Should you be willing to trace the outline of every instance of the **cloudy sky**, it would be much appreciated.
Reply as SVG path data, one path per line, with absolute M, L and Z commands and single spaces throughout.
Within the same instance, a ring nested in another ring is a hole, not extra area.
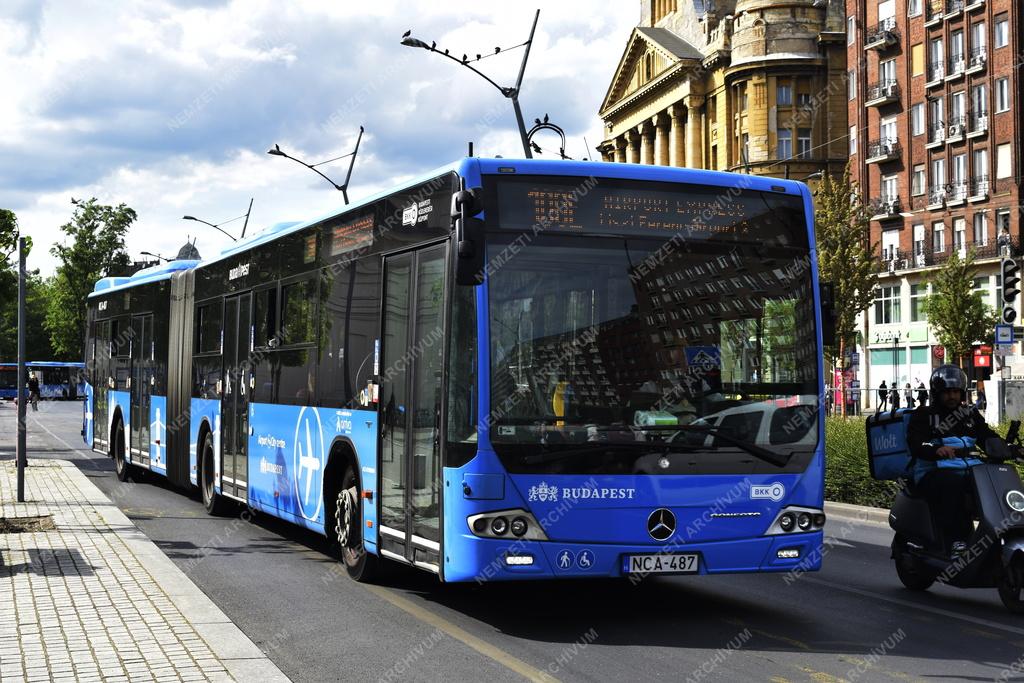
M 436 55 L 398 44 L 405 30 L 459 54 L 493 53 L 496 46 L 509 47 L 526 39 L 535 7 L 542 11 L 521 97 L 527 123 L 547 113 L 568 132 L 568 154 L 580 159 L 602 139 L 597 110 L 641 7 L 635 0 L 542 0 L 534 2 L 435 3 L 389 0 L 356 3 L 334 0 L 272 1 L 150 0 L 143 2 L 4 0 L 0 4 L 0 146 L 0 207 L 14 209 L 23 230 L 37 241 L 29 266 L 50 273 L 55 265 L 47 250 L 71 216 L 70 198 L 97 197 L 102 203 L 126 203 L 140 214 L 125 244 L 134 258 L 142 249 L 172 256 L 188 237 L 197 235 L 200 252 L 212 256 L 228 239 L 200 224 L 179 220 L 186 213 L 215 223 L 244 213 L 250 197 L 255 198 L 249 232 L 280 221 L 312 218 L 342 205 L 340 193 L 297 164 L 264 153 L 273 143 L 311 162 L 351 152 L 359 124 L 367 127 L 349 192 L 354 200 L 462 156 L 470 139 L 480 155 L 522 155 L 510 102 L 471 72 Z M 476 65 L 502 85 L 513 84 L 522 52 L 516 49 Z M 330 175 L 344 177 L 345 161 L 323 168 Z M 535 138 L 546 149 L 557 150 L 556 138 Z M 241 220 L 224 227 L 238 233 Z

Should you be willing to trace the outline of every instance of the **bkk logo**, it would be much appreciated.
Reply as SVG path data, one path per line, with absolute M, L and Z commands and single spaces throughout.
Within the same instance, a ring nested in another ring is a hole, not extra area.
M 324 467 L 324 448 L 321 419 L 316 409 L 308 407 L 303 407 L 297 420 L 293 445 L 293 456 L 292 471 L 295 472 L 294 489 L 299 511 L 304 518 L 317 521 L 322 506 L 321 483 Z
M 766 485 L 752 485 L 750 491 L 750 499 L 769 499 L 775 502 L 781 501 L 785 495 L 785 488 L 782 483 L 777 482 Z

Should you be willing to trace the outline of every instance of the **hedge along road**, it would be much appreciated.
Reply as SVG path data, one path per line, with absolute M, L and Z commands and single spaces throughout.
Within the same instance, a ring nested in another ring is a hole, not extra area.
M 498 681 L 532 679 L 573 681 L 618 679 L 725 680 L 922 680 L 930 677 L 996 679 L 1024 671 L 1024 621 L 1006 614 L 993 590 L 962 591 L 943 586 L 916 595 L 901 588 L 889 558 L 890 531 L 882 526 L 830 519 L 823 571 L 815 574 L 648 578 L 635 587 L 627 581 L 609 581 L 440 586 L 430 575 L 406 570 L 371 588 L 350 582 L 318 537 L 261 515 L 208 518 L 199 502 L 156 482 L 119 484 L 106 458 L 78 449 L 81 409 L 78 403 L 44 403 L 39 413 L 29 413 L 30 456 L 72 459 L 288 675 L 298 681 L 331 679 L 418 680 L 446 678 Z M 10 403 L 0 405 L 0 459 L 13 457 L 16 412 Z

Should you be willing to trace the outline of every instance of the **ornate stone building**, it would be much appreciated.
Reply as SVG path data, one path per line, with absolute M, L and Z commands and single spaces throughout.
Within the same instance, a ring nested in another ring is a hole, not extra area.
M 845 6 L 842 0 L 641 0 L 641 20 L 630 36 L 598 114 L 604 120 L 606 137 L 599 147 L 603 160 L 735 171 L 803 179 L 825 170 L 840 172 L 848 157 L 846 90 Z

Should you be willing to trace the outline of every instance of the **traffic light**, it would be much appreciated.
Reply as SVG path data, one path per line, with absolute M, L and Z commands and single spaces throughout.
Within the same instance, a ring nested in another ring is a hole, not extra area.
M 1016 299 L 1020 292 L 1020 266 L 1014 258 L 1002 258 L 1001 263 L 1002 285 L 1003 290 L 1002 315 L 1002 323 L 1011 325 L 1016 321 L 1017 311 L 1015 307 Z

